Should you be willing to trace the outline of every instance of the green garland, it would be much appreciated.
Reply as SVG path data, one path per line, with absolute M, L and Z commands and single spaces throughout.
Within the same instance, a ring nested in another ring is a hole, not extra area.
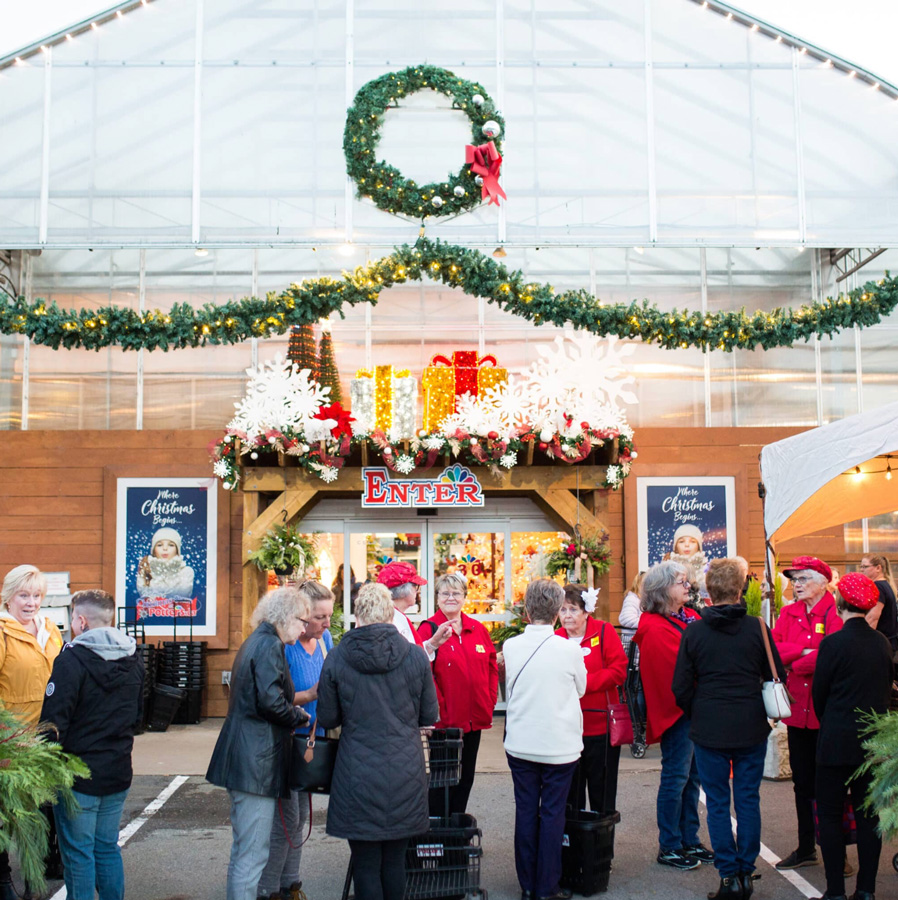
M 348 174 L 356 183 L 358 196 L 370 198 L 380 210 L 420 220 L 428 216 L 437 217 L 455 215 L 481 204 L 481 190 L 470 167 L 465 164 L 445 181 L 421 185 L 404 178 L 396 168 L 385 162 L 374 160 L 386 109 L 396 107 L 399 99 L 423 89 L 432 89 L 452 98 L 453 106 L 466 114 L 471 122 L 473 145 L 481 145 L 491 139 L 482 129 L 491 120 L 500 126 L 500 135 L 504 133 L 505 124 L 494 103 L 482 86 L 460 78 L 451 72 L 434 66 L 423 65 L 384 75 L 364 85 L 358 92 L 347 114 L 343 145 Z M 501 154 L 501 143 L 498 135 L 491 138 Z M 464 160 L 464 147 L 459 147 L 459 159 Z
M 184 302 L 166 313 L 156 310 L 141 313 L 129 308 L 108 306 L 99 309 L 63 310 L 40 299 L 30 304 L 0 294 L 0 334 L 26 334 L 34 343 L 53 347 L 99 349 L 117 344 L 126 350 L 164 350 L 239 342 L 284 333 L 293 325 L 311 323 L 341 311 L 345 305 L 375 304 L 381 291 L 396 284 L 428 278 L 455 286 L 536 324 L 570 325 L 597 334 L 639 339 L 670 349 L 694 347 L 704 350 L 769 349 L 834 334 L 854 326 L 874 326 L 898 306 L 898 279 L 888 276 L 845 295 L 793 309 L 783 308 L 750 314 L 743 310 L 711 313 L 685 310 L 661 311 L 647 301 L 606 305 L 583 289 L 556 294 L 551 285 L 529 282 L 520 271 L 512 271 L 479 251 L 421 238 L 415 246 L 403 245 L 389 255 L 335 278 L 324 277 L 292 285 L 279 294 L 271 293 L 264 299 L 248 298 L 195 308 Z

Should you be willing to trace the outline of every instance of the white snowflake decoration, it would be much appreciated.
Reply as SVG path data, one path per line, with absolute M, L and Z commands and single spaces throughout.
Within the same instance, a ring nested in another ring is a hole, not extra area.
M 510 451 L 500 457 L 499 462 L 505 469 L 510 469 L 516 465 L 517 461 L 517 455 L 515 451 Z
M 337 468 L 332 466 L 319 464 L 313 467 L 319 472 L 319 476 L 325 483 L 332 483 L 337 479 L 339 472 Z
M 235 404 L 237 412 L 228 427 L 246 433 L 249 443 L 264 437 L 265 432 L 271 429 L 291 428 L 298 431 L 307 431 L 320 407 L 329 401 L 330 387 L 322 387 L 310 377 L 310 369 L 299 370 L 289 361 L 278 355 L 270 361 L 246 370 L 249 378 L 244 399 Z
M 438 435 L 432 435 L 423 440 L 422 444 L 425 449 L 429 451 L 438 450 L 442 449 L 446 439 Z
M 606 472 L 606 480 L 608 484 L 613 486 L 619 484 L 622 475 L 620 466 L 614 465 L 608 465 Z
M 395 463 L 396 470 L 402 474 L 409 474 L 415 469 L 415 462 L 413 457 L 403 454 L 398 457 Z
M 635 380 L 628 372 L 623 358 L 635 352 L 633 347 L 619 342 L 615 336 L 601 338 L 585 332 L 566 330 L 563 337 L 558 335 L 551 344 L 537 345 L 536 350 L 540 357 L 523 375 L 531 406 L 530 420 L 537 427 L 563 431 L 568 426 L 574 434 L 584 420 L 594 429 L 618 429 L 626 422 L 622 404 L 639 402 L 634 393 L 626 387 Z M 566 426 L 565 415 L 573 417 L 571 425 Z
M 217 460 L 213 466 L 214 475 L 225 480 L 230 474 L 231 468 L 229 463 L 225 460 Z

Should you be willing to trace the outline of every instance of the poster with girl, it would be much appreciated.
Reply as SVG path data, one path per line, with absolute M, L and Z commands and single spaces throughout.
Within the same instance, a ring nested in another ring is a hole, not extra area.
M 161 479 L 119 478 L 117 486 L 116 598 L 124 613 L 125 622 L 141 622 L 149 634 L 170 634 L 174 629 L 186 635 L 191 627 L 195 636 L 214 635 L 216 623 L 216 491 L 209 489 L 208 479 L 186 478 Z
M 704 572 L 711 559 L 736 555 L 735 477 L 637 477 L 637 497 L 639 569 L 644 570 L 667 558 L 685 565 L 699 594 L 704 593 Z

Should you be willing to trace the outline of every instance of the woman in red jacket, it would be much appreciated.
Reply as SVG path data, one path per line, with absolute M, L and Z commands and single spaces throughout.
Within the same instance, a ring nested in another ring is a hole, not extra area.
M 609 624 L 593 617 L 598 591 L 587 589 L 585 584 L 566 584 L 565 597 L 559 615 L 562 626 L 555 633 L 570 640 L 579 641 L 587 671 L 587 689 L 579 701 L 583 712 L 583 751 L 572 781 L 568 802 L 576 809 L 585 809 L 587 789 L 590 809 L 603 815 L 615 812 L 620 748 L 611 746 L 608 739 L 608 704 L 617 702 L 617 687 L 623 684 L 626 676 L 627 658 L 615 629 Z
M 440 710 L 439 728 L 460 728 L 463 732 L 463 742 L 460 781 L 449 792 L 449 814 L 465 812 L 474 777 L 482 730 L 490 728 L 498 693 L 498 670 L 496 650 L 485 626 L 462 612 L 468 584 L 460 574 L 446 574 L 436 581 L 435 588 L 438 611 L 434 616 L 421 624 L 419 631 L 425 640 L 430 638 L 445 621 L 453 627 L 450 636 L 438 649 L 433 664 L 433 670 Z M 431 815 L 444 815 L 444 790 L 431 791 Z
M 643 611 L 634 640 L 640 649 L 640 669 L 647 707 L 647 743 L 661 743 L 662 765 L 657 801 L 657 821 L 659 832 L 658 863 L 683 870 L 714 862 L 714 855 L 700 843 L 698 805 L 700 786 L 694 755 L 694 747 L 689 735 L 690 723 L 676 703 L 672 689 L 675 666 L 683 633 L 691 621 L 698 618 L 697 614 L 683 605 L 690 599 L 691 585 L 687 569 L 677 562 L 667 561 L 653 566 L 646 574 L 642 587 L 642 603 Z
M 817 739 L 820 725 L 813 707 L 811 689 L 820 644 L 826 636 L 841 629 L 842 622 L 828 587 L 833 575 L 830 567 L 818 558 L 803 556 L 792 559 L 792 566 L 783 572 L 792 582 L 795 601 L 783 608 L 773 630 L 773 636 L 783 663 L 788 668 L 787 687 L 793 698 L 791 706 L 792 715 L 784 721 L 786 725 L 798 824 L 798 848 L 775 866 L 780 871 L 818 864 L 812 802 L 815 797 Z

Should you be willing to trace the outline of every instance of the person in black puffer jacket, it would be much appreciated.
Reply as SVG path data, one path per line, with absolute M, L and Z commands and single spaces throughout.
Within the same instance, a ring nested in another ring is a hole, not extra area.
M 390 593 L 383 585 L 365 584 L 360 590 L 354 609 L 358 624 L 327 657 L 322 670 L 318 690 L 318 723 L 326 728 L 342 727 L 327 816 L 327 834 L 350 841 L 357 900 L 403 900 L 405 889 L 405 853 L 409 838 L 429 831 L 428 786 L 420 728 L 433 725 L 440 717 L 437 696 L 426 652 L 406 640 L 393 625 L 393 606 Z
M 289 797 L 288 781 L 292 734 L 295 728 L 309 721 L 309 715 L 294 703 L 294 688 L 285 656 L 284 645 L 294 643 L 303 634 L 310 611 L 308 599 L 295 588 L 285 587 L 273 591 L 260 601 L 252 619 L 256 628 L 239 649 L 233 665 L 228 714 L 217 741 L 206 776 L 208 782 L 227 788 L 231 802 L 230 814 L 233 838 L 227 877 L 227 900 L 255 900 L 257 887 L 269 855 L 270 836 L 277 799 Z
M 676 702 L 691 721 L 690 737 L 694 743 L 699 776 L 707 797 L 708 827 L 720 881 L 719 891 L 707 895 L 712 900 L 747 898 L 752 894 L 752 875 L 759 850 L 761 826 L 759 789 L 763 771 L 769 727 L 762 695 L 762 682 L 772 678 L 761 630 L 768 627 L 758 618 L 748 616 L 741 596 L 745 578 L 744 566 L 735 559 L 713 559 L 704 578 L 709 597 L 700 621 L 687 629 L 680 644 L 672 686 Z M 785 682 L 786 673 L 768 629 L 768 637 L 778 677 Z M 738 823 L 738 837 L 734 839 L 730 815 L 730 769 L 731 764 L 733 805 Z

